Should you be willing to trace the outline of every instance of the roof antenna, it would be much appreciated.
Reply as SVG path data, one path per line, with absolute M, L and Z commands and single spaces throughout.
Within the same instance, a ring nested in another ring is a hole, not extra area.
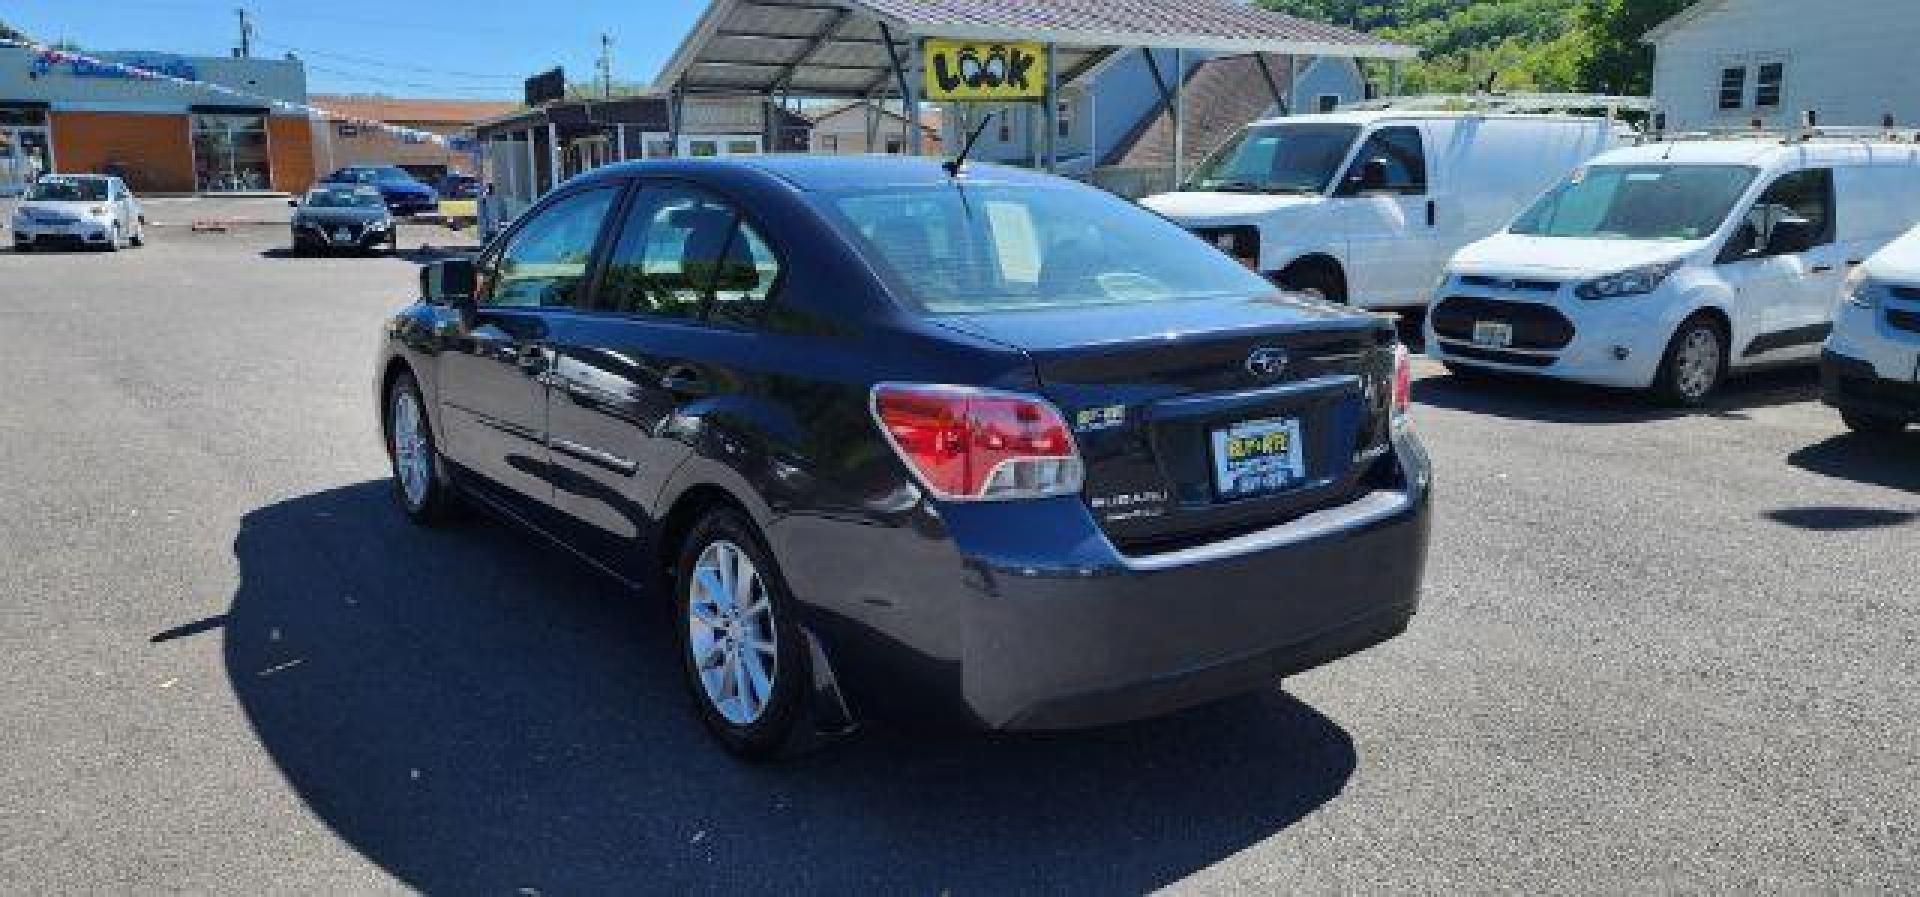
M 968 137 L 958 155 L 951 159 L 943 162 L 942 166 L 948 173 L 950 177 L 958 177 L 969 155 L 977 140 L 997 113 L 997 111 L 989 111 L 984 115 L 979 124 Z

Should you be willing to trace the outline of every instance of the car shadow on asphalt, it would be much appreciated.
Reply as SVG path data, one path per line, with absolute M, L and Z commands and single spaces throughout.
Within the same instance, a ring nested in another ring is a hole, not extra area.
M 405 883 L 428 892 L 773 891 L 1138 891 L 1172 883 L 1280 832 L 1338 794 L 1356 768 L 1355 745 L 1337 723 L 1277 689 L 1154 721 L 1044 738 L 995 738 L 913 733 L 878 727 L 798 759 L 763 767 L 734 762 L 710 743 L 688 706 L 665 603 L 638 597 L 531 535 L 481 518 L 436 531 L 411 527 L 392 506 L 387 482 L 373 481 L 286 500 L 247 514 L 235 540 L 241 582 L 224 620 L 180 621 L 152 650 L 179 638 L 221 637 L 230 681 L 261 743 L 305 802 L 338 836 Z
M 1920 494 L 1920 430 L 1910 429 L 1905 434 L 1886 436 L 1844 433 L 1794 452 L 1787 459 L 1796 468 L 1829 477 Z
M 1709 416 L 1742 421 L 1754 409 L 1819 401 L 1818 371 L 1810 366 L 1762 371 L 1730 379 L 1704 409 L 1693 410 L 1663 407 L 1640 391 L 1606 388 L 1517 374 L 1479 373 L 1469 376 L 1450 374 L 1421 378 L 1414 383 L 1413 399 L 1420 404 L 1506 419 L 1565 424 L 1609 425 L 1642 423 L 1691 416 Z

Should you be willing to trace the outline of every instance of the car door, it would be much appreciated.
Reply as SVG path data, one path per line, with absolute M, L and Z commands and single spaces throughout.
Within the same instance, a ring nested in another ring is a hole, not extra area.
M 534 212 L 480 261 L 473 320 L 438 357 L 436 373 L 446 455 L 479 478 L 503 500 L 540 506 L 552 503 L 552 484 L 548 469 L 546 376 L 553 360 L 549 340 L 554 318 L 584 304 L 587 275 L 623 186 L 602 184 L 558 196 Z
M 650 555 L 641 550 L 653 531 L 652 507 L 673 471 L 692 453 L 698 414 L 742 389 L 733 361 L 755 354 L 754 327 L 781 269 L 762 233 L 736 206 L 715 193 L 691 185 L 665 182 L 642 187 L 628 205 L 598 281 L 595 316 L 573 316 L 555 330 L 550 415 L 557 507 L 585 531 L 593 553 L 618 572 L 643 576 Z
M 1340 222 L 1347 245 L 1349 296 L 1357 304 L 1412 304 L 1425 300 L 1424 290 L 1431 285 L 1443 260 L 1436 259 L 1436 224 L 1428 180 L 1427 154 L 1422 130 L 1415 124 L 1382 126 L 1371 133 L 1357 151 L 1337 187 L 1336 200 L 1341 206 Z
M 1815 356 L 1831 327 L 1833 308 L 1846 273 L 1841 250 L 1835 240 L 1837 222 L 1832 169 L 1812 168 L 1788 172 L 1777 177 L 1752 204 L 1721 255 L 1722 276 L 1738 290 L 1741 317 L 1751 324 L 1747 339 L 1736 345 L 1737 363 L 1762 363 Z M 1776 223 L 1789 218 L 1805 220 L 1812 225 L 1813 237 L 1806 246 L 1781 246 L 1773 239 Z

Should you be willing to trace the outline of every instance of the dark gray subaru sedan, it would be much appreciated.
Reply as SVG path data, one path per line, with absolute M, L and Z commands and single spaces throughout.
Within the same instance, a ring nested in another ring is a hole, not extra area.
M 482 507 L 541 533 L 628 584 L 673 597 L 687 683 L 700 718 L 730 752 L 764 758 L 812 732 L 844 730 L 863 718 L 951 722 L 999 730 L 1062 730 L 1145 717 L 1261 688 L 1400 634 L 1416 609 L 1429 532 L 1429 462 L 1406 422 L 1410 363 L 1389 322 L 1336 305 L 1285 293 L 1174 224 L 1091 187 L 1024 171 L 906 159 L 766 158 L 625 163 L 587 173 L 557 188 L 472 259 L 444 260 L 422 271 L 422 298 L 390 319 L 375 383 L 401 510 L 426 525 L 464 504 Z

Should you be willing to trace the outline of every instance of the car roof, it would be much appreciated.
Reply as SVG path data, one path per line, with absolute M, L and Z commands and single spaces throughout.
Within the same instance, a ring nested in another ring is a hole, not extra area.
M 1363 126 L 1381 121 L 1431 121 L 1436 120 L 1491 119 L 1551 123 L 1577 123 L 1589 125 L 1608 121 L 1604 116 L 1554 113 L 1504 113 L 1476 111 L 1421 110 L 1359 110 L 1271 117 L 1254 121 L 1254 125 L 1295 124 L 1338 124 Z
M 695 159 L 666 159 L 626 162 L 595 169 L 574 179 L 579 182 L 638 175 L 724 179 L 752 175 L 770 176 L 803 191 L 827 191 L 864 187 L 934 187 L 954 183 L 939 158 L 883 155 L 845 156 L 774 154 L 766 155 Z M 967 163 L 961 177 L 965 184 L 992 185 L 1018 184 L 1036 186 L 1061 184 L 1064 179 L 1026 169 L 975 162 Z

